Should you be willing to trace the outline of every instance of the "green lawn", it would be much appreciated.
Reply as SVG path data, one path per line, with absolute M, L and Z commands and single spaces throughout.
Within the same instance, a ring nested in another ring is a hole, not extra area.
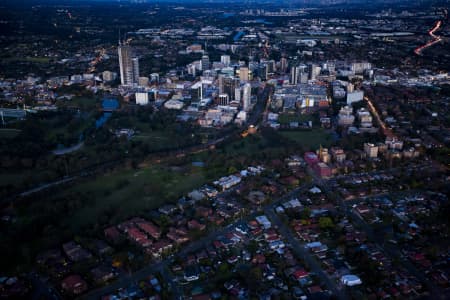
M 292 122 L 302 122 L 315 121 L 315 119 L 313 115 L 301 114 L 280 114 L 279 118 L 278 120 L 280 124 L 286 124 Z
M 324 130 L 320 129 L 314 129 L 310 131 L 280 131 L 279 134 L 284 137 L 289 139 L 301 145 L 310 150 L 317 149 L 321 145 L 325 147 L 329 147 L 332 143 L 332 136 Z
M 1 60 L 8 62 L 22 61 L 26 61 L 36 63 L 49 63 L 50 59 L 51 58 L 45 57 L 7 57 L 9 58 L 4 58 Z
M 110 222 L 114 223 L 128 217 L 148 212 L 148 210 L 156 208 L 167 202 L 174 201 L 191 190 L 199 187 L 208 181 L 202 170 L 197 168 L 185 167 L 178 169 L 172 169 L 160 166 L 153 166 L 145 169 L 123 171 L 103 176 L 75 186 L 63 192 L 62 196 L 75 193 L 80 193 L 85 195 L 89 195 L 90 200 L 88 205 L 79 209 L 73 214 L 66 218 L 64 222 L 68 224 L 74 229 L 81 228 L 88 225 L 94 224 L 99 216 L 109 211 L 113 211 Z

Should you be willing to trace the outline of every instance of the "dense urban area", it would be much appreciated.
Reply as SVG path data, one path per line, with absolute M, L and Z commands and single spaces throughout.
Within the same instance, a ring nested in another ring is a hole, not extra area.
M 450 193 L 450 34 L 449 1 L 263 1 L 17 1 L 0 2 L 0 299 L 100 299 L 104 300 L 143 299 L 450 299 L 450 251 L 449 237 Z

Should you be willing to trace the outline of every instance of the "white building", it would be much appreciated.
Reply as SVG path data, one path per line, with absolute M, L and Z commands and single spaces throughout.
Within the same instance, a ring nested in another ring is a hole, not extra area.
M 350 67 L 352 71 L 356 74 L 361 74 L 366 70 L 368 70 L 372 68 L 372 67 L 371 63 L 367 62 L 353 62 Z
M 222 55 L 221 58 L 221 63 L 226 67 L 228 67 L 230 64 L 230 56 L 228 55 Z
M 141 105 L 147 105 L 149 101 L 149 94 L 146 92 L 139 92 L 135 93 L 136 104 Z
M 243 86 L 242 91 L 242 104 L 243 110 L 247 112 L 250 110 L 251 100 L 251 85 L 248 83 L 247 83 Z
M 229 176 L 220 178 L 220 179 L 214 182 L 215 185 L 219 186 L 224 190 L 228 189 L 240 183 L 241 182 L 241 178 L 237 176 L 233 175 L 231 175 Z
M 372 127 L 372 120 L 373 120 L 372 116 L 369 111 L 368 111 L 364 108 L 362 108 L 357 111 L 357 116 L 360 122 L 362 128 L 368 128 Z
M 363 91 L 355 91 L 353 92 L 348 92 L 347 95 L 346 101 L 347 105 L 351 105 L 352 103 L 362 101 L 364 96 L 364 95 Z
M 178 100 L 170 99 L 172 100 L 169 100 L 164 103 L 164 107 L 168 109 L 182 110 L 181 109 L 183 108 L 184 104 L 184 103 Z
M 118 49 L 119 61 L 120 72 L 121 82 L 122 85 L 132 85 L 138 83 L 139 73 L 139 62 L 137 57 L 134 57 L 133 49 L 128 45 L 119 45 Z
M 349 126 L 353 124 L 355 118 L 353 115 L 353 109 L 349 106 L 345 106 L 340 109 L 338 117 L 338 125 L 343 126 Z
M 362 284 L 362 283 L 361 279 L 357 276 L 356 275 L 352 275 L 348 274 L 350 275 L 345 275 L 341 277 L 341 283 L 347 286 L 353 286 Z
M 271 223 L 265 215 L 260 215 L 262 216 L 258 216 L 255 218 L 257 222 L 261 225 L 266 229 L 272 228 L 271 227 Z

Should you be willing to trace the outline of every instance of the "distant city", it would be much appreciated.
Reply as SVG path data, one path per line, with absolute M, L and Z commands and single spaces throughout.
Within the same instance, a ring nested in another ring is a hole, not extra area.
M 0 299 L 303 299 L 449 299 L 450 94 L 449 1 L 355 1 L 335 0 L 311 1 L 202 1 L 34 1 L 0 3 L 0 263 Z

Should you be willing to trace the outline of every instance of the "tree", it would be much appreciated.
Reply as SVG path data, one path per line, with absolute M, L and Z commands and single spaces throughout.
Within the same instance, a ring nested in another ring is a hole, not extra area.
M 311 210 L 307 207 L 305 207 L 301 213 L 300 216 L 301 219 L 309 219 L 311 214 Z
M 335 227 L 334 226 L 334 224 L 331 218 L 329 217 L 321 217 L 319 220 L 319 225 L 321 229 L 326 229 Z

